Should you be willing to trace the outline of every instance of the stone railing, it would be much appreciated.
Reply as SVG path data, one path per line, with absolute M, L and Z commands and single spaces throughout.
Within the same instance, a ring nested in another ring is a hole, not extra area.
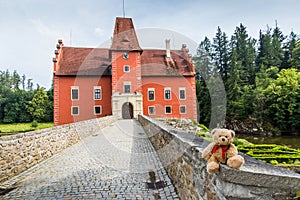
M 80 141 L 81 139 L 93 134 L 102 128 L 116 121 L 115 117 L 111 116 L 94 119 L 55 127 L 51 128 L 12 135 L 10 136 L 0 137 L 0 183 L 22 172 L 40 162 L 50 157 L 64 149 Z
M 276 199 L 290 199 L 296 195 L 296 191 L 300 191 L 300 174 L 259 161 L 245 155 L 242 156 L 245 158 L 245 165 L 240 170 L 236 170 L 221 164 L 219 173 L 211 175 L 206 172 L 206 162 L 201 155 L 203 149 L 210 143 L 194 134 L 179 131 L 161 122 L 145 116 L 139 116 L 139 120 L 157 152 L 168 174 L 176 188 L 180 199 L 205 199 L 209 200 L 214 199 L 218 200 L 233 199 L 259 199 L 263 200 Z

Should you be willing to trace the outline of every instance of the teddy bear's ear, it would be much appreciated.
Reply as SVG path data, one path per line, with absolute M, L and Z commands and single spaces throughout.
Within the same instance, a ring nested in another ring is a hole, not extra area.
M 217 129 L 213 129 L 211 132 L 212 136 L 213 135 L 217 132 Z
M 235 136 L 235 132 L 232 130 L 230 130 L 230 132 L 233 139 Z

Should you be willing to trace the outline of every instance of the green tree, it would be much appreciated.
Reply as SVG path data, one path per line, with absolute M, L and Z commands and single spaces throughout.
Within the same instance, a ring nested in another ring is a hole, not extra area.
M 196 69 L 196 91 L 199 110 L 199 122 L 206 125 L 206 126 L 210 126 L 209 125 L 211 113 L 211 101 L 208 88 L 206 83 L 212 75 L 214 70 L 213 69 L 213 65 L 211 59 L 211 44 L 210 40 L 206 37 L 205 38 L 200 44 L 197 50 L 197 55 L 193 57 L 193 61 Z
M 292 67 L 298 70 L 299 72 L 300 68 L 300 40 L 296 45 L 292 52 L 292 56 L 289 60 L 289 62 L 291 66 Z
M 240 108 L 244 106 L 239 103 L 240 98 L 242 95 L 242 89 L 243 85 L 241 75 L 242 77 L 242 66 L 241 61 L 238 60 L 237 53 L 235 48 L 232 48 L 230 64 L 230 68 L 228 76 L 227 85 L 227 89 L 228 111 L 228 115 L 232 116 L 236 116 L 239 112 Z
M 276 36 L 278 39 L 281 44 L 286 38 L 286 36 L 284 36 L 284 35 L 280 29 L 278 25 L 277 20 L 275 20 L 275 29 L 273 31 L 273 36 Z
M 289 61 L 293 56 L 293 51 L 296 46 L 297 40 L 297 35 L 293 32 L 291 32 L 288 38 L 288 39 L 287 43 L 283 46 L 284 54 L 283 63 L 282 61 L 281 69 L 287 69 L 292 67 L 290 62 Z
M 253 103 L 254 111 L 253 115 L 261 124 L 265 121 L 269 121 L 269 117 L 267 111 L 266 112 L 267 106 L 267 101 L 269 101 L 269 96 L 266 95 L 265 92 L 266 89 L 277 76 L 278 71 L 280 70 L 276 67 L 270 67 L 268 68 L 262 65 L 259 72 L 257 73 L 256 80 L 255 89 L 253 93 L 254 97 Z
M 45 116 L 46 116 L 48 105 L 48 98 L 47 94 L 44 89 L 45 88 L 40 88 L 39 90 L 35 90 L 35 92 L 32 100 L 28 102 L 27 109 L 28 111 L 31 115 L 33 119 L 39 122 L 44 121 Z
M 256 53 L 255 48 L 256 40 L 251 38 L 248 34 L 246 28 L 243 24 L 239 24 L 241 25 L 237 27 L 231 40 L 232 47 L 236 49 L 237 55 L 237 60 L 241 62 L 241 66 L 242 66 L 241 72 L 242 76 L 240 77 L 244 85 L 249 85 L 247 84 L 253 85 L 255 81 L 256 66 L 255 65 Z
M 12 90 L 8 93 L 7 97 L 7 101 L 3 107 L 4 112 L 3 123 L 12 123 L 27 122 L 31 121 L 31 119 L 30 115 L 26 109 L 27 102 L 32 99 L 32 95 L 29 93 L 25 91 L 21 90 Z
M 54 121 L 53 120 L 54 117 L 53 112 L 53 101 L 54 103 L 53 94 L 53 84 L 52 87 L 49 91 L 48 89 L 47 93 L 48 99 L 46 113 L 45 120 L 43 121 L 48 122 Z
M 272 43 L 271 33 L 270 35 L 271 29 L 270 31 L 269 27 L 264 35 L 260 29 L 259 38 L 258 54 L 256 60 L 256 64 L 258 67 L 259 68 L 262 66 L 270 67 L 271 66 L 272 54 L 272 46 L 271 41 Z
M 284 54 L 282 46 L 282 42 L 285 38 L 276 23 L 276 27 L 273 32 L 272 37 L 272 60 L 271 65 L 274 66 L 280 67 L 282 64 L 284 56 Z
M 228 77 L 229 65 L 230 60 L 229 47 L 229 42 L 225 32 L 222 32 L 220 27 L 218 27 L 216 35 L 214 39 L 213 40 L 213 52 L 212 54 L 215 65 L 217 67 L 218 71 L 222 78 L 224 82 L 226 82 Z
M 258 67 L 257 71 L 259 71 L 259 69 L 262 65 L 268 68 L 268 67 L 275 66 L 279 67 L 281 66 L 283 61 L 284 61 L 284 54 L 282 46 L 282 43 L 285 39 L 285 37 L 278 26 L 276 21 L 276 26 L 272 34 L 272 30 L 268 25 L 265 33 L 263 33 L 260 29 L 259 40 L 258 55 L 256 59 L 256 64 Z
M 196 94 L 198 103 L 199 111 L 199 122 L 207 126 L 208 127 L 210 122 L 211 114 L 211 99 L 210 97 L 208 88 L 204 81 L 196 80 Z
M 210 41 L 206 36 L 205 39 L 202 41 L 197 49 L 197 55 L 193 57 L 193 61 L 195 66 L 196 74 L 196 79 L 198 80 L 203 81 L 207 79 L 212 75 L 213 71 L 212 59 L 211 50 L 211 43 Z
M 267 117 L 272 120 L 272 124 L 276 124 L 279 129 L 284 131 L 285 130 L 299 130 L 300 128 L 299 115 L 300 117 L 300 101 L 299 103 L 300 95 L 300 88 L 299 90 L 300 82 L 300 72 L 297 72 L 296 69 L 290 68 L 292 69 L 284 69 L 280 71 L 275 79 L 270 79 L 268 87 L 261 92 L 267 97 L 266 102 L 266 111 Z

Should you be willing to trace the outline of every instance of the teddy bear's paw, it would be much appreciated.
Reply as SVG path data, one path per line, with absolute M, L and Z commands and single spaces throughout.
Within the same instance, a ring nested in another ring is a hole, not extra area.
M 215 162 L 211 162 L 209 163 L 208 163 L 207 167 L 207 171 L 210 175 L 211 174 L 215 173 L 219 171 L 219 163 Z
M 233 157 L 232 157 L 227 160 L 227 165 L 232 168 L 239 169 L 243 166 L 244 162 L 244 158 L 242 156 L 238 155 L 237 155 Z

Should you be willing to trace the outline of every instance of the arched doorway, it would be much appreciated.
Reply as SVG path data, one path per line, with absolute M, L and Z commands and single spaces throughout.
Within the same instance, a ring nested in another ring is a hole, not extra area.
M 132 119 L 133 117 L 133 107 L 131 103 L 127 102 L 123 104 L 122 107 L 122 118 L 125 119 Z

